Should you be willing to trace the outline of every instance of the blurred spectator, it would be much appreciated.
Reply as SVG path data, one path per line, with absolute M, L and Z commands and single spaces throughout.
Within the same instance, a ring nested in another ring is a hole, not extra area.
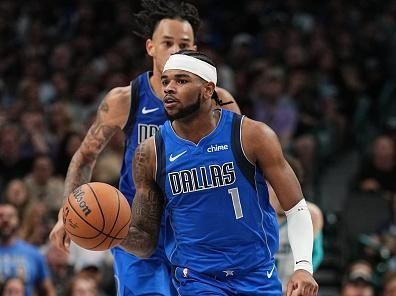
M 56 218 L 56 211 L 52 212 L 52 213 L 48 210 L 48 206 L 42 201 L 35 201 L 30 204 L 25 213 L 20 229 L 20 237 L 27 242 L 39 248 L 45 245 L 48 240 L 50 230 L 54 224 L 54 215 Z
M 66 135 L 74 130 L 73 121 L 73 116 L 72 116 L 69 103 L 65 101 L 58 100 L 49 105 L 47 109 L 47 115 L 49 131 L 54 142 L 59 144 L 66 136 Z
M 387 192 L 392 194 L 396 194 L 396 151 L 393 139 L 385 135 L 381 135 L 376 138 L 372 144 L 368 157 L 362 161 L 362 165 L 357 173 L 356 182 L 357 189 L 366 192 Z
M 17 277 L 11 277 L 7 278 L 3 285 L 1 290 L 0 293 L 1 296 L 24 296 L 25 294 L 25 287 L 24 282 L 21 278 Z
M 10 203 L 12 204 L 18 209 L 20 221 L 22 221 L 23 218 L 28 204 L 29 204 L 30 200 L 30 194 L 26 185 L 21 179 L 12 179 L 7 185 L 5 189 L 4 198 L 5 201 Z
M 9 181 L 15 178 L 20 178 L 27 174 L 31 167 L 32 159 L 30 157 L 23 155 L 22 145 L 21 134 L 19 127 L 15 125 L 7 124 L 7 125 L 0 127 L 0 188 L 5 185 Z
M 39 85 L 35 80 L 31 79 L 26 79 L 21 81 L 19 85 L 17 98 L 14 104 L 13 104 L 8 112 L 8 118 L 12 120 L 17 120 L 21 115 L 24 110 L 33 110 L 38 109 L 42 106 L 40 101 L 39 94 Z
M 95 278 L 90 275 L 83 272 L 81 273 L 77 273 L 71 280 L 68 288 L 65 295 L 68 296 L 100 296 L 99 292 L 98 285 Z
M 350 265 L 349 271 L 347 272 L 341 291 L 341 296 L 375 296 L 375 291 L 373 283 L 373 272 L 372 268 L 368 262 L 362 261 L 356 261 Z
M 63 252 L 53 245 L 53 244 L 49 244 L 48 248 L 46 251 L 46 256 L 49 267 L 57 296 L 64 296 L 67 285 L 74 273 L 74 268 L 69 262 L 69 255 Z
M 49 134 L 45 122 L 44 118 L 44 114 L 41 110 L 35 109 L 28 109 L 21 112 L 20 116 L 21 128 L 23 132 L 22 137 L 23 154 L 33 158 L 35 154 L 44 153 L 49 153 L 52 147 Z
M 31 202 L 33 203 L 39 201 L 44 202 L 47 208 L 51 211 L 58 211 L 62 205 L 62 201 L 61 197 L 63 196 L 63 179 L 58 177 L 54 176 L 54 165 L 52 160 L 50 156 L 45 154 L 41 154 L 36 156 L 33 163 L 32 171 L 26 176 L 25 181 L 31 196 Z
M 344 284 L 341 291 L 341 296 L 375 296 L 375 294 L 374 290 L 371 286 L 364 283 L 357 283 L 353 281 Z
M 261 75 L 257 77 L 255 84 L 256 93 L 252 99 L 253 103 L 253 117 L 257 120 L 264 122 L 272 128 L 279 137 L 282 147 L 285 149 L 289 148 L 292 137 L 295 131 L 297 120 L 297 110 L 291 98 L 287 96 L 285 86 L 285 76 L 286 74 L 281 67 L 272 67 L 265 70 Z
M 80 146 L 83 139 L 83 137 L 80 133 L 76 132 L 69 132 L 60 141 L 58 146 L 59 146 L 55 163 L 56 167 L 55 174 L 64 178 L 66 177 L 67 170 L 70 162 L 73 156 L 76 151 Z
M 70 263 L 74 266 L 74 270 L 76 274 L 81 274 L 83 273 L 95 279 L 97 283 L 97 289 L 100 290 L 101 295 L 106 293 L 104 291 L 111 292 L 108 294 L 113 295 L 114 293 L 113 289 L 114 287 L 114 278 L 112 273 L 113 269 L 112 268 L 113 258 L 109 250 L 105 251 L 92 251 L 82 248 L 75 244 L 76 243 L 71 242 L 70 253 L 70 258 L 69 256 Z M 109 275 L 109 270 L 111 272 Z
M 119 172 L 122 164 L 124 149 L 124 132 L 118 131 L 111 139 L 109 143 L 106 147 L 101 156 L 98 160 L 93 171 L 92 180 L 103 182 L 116 186 L 118 185 L 119 177 Z
M 385 278 L 383 288 L 383 296 L 396 296 L 396 273 L 394 272 L 393 272 L 385 275 Z
M 6 278 L 13 276 L 20 277 L 24 281 L 26 289 L 26 296 L 34 295 L 35 290 L 41 295 L 55 295 L 54 288 L 51 281 L 48 266 L 44 258 L 35 247 L 18 238 L 19 221 L 18 217 L 17 210 L 14 206 L 8 203 L 0 204 L 0 282 L 4 282 Z

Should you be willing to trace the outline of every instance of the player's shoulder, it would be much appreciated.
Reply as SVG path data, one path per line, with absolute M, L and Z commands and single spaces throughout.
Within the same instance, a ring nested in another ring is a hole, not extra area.
M 230 92 L 229 92 L 223 88 L 217 86 L 216 88 L 216 92 L 218 95 L 218 96 L 220 99 L 233 98 L 233 97 Z
M 219 87 L 216 87 L 216 92 L 220 100 L 221 99 L 226 104 L 222 106 L 222 108 L 227 110 L 232 111 L 238 114 L 241 114 L 241 111 L 235 99 L 232 94 L 223 88 Z
M 109 91 L 105 97 L 105 101 L 106 99 L 108 103 L 118 104 L 121 103 L 129 103 L 131 94 L 131 86 L 129 85 L 130 86 L 116 87 L 114 88 Z
M 244 116 L 243 122 L 242 124 L 243 132 L 247 133 L 249 136 L 256 137 L 258 136 L 260 138 L 264 136 L 269 139 L 274 138 L 272 139 L 277 139 L 277 136 L 273 130 L 266 124 L 262 122 L 255 120 L 252 119 L 246 116 Z
M 251 119 L 245 116 L 242 122 L 242 144 L 245 152 L 249 160 L 254 164 L 258 159 L 262 159 L 265 155 L 265 159 L 269 161 L 281 161 L 281 156 L 282 156 L 280 143 L 278 138 L 274 131 L 270 127 L 264 123 Z
M 130 94 L 131 88 L 129 85 L 124 87 L 117 87 L 112 89 L 106 94 L 101 103 L 98 109 L 102 122 L 123 128 L 127 121 L 129 115 L 131 103 Z

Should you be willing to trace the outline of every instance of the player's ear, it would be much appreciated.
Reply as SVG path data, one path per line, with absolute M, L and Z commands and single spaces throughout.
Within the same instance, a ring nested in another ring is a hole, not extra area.
M 204 97 L 207 98 L 211 99 L 214 91 L 215 89 L 215 84 L 213 82 L 209 82 L 205 84 L 204 89 Z
M 149 39 L 146 40 L 146 51 L 149 56 L 153 57 L 154 55 L 154 50 L 155 52 L 154 47 L 153 40 L 149 38 Z
M 192 47 L 192 50 L 197 51 L 197 45 L 194 44 Z

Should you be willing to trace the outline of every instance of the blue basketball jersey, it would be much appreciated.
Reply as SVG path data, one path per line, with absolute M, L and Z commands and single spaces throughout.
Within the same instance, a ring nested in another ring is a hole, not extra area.
M 278 247 L 278 228 L 275 213 L 269 202 L 267 186 L 260 170 L 246 158 L 241 143 L 241 124 L 244 117 L 222 109 L 220 119 L 215 129 L 196 144 L 177 136 L 172 127 L 171 122 L 167 121 L 156 135 L 157 168 L 156 179 L 166 198 L 166 211 L 173 233 L 166 244 L 166 253 L 172 265 L 185 267 L 201 273 L 212 274 L 221 271 L 230 271 L 240 272 L 252 270 L 272 262 Z
M 166 120 L 166 116 L 162 102 L 155 94 L 150 85 L 150 72 L 145 72 L 137 77 L 131 84 L 131 106 L 127 123 L 124 129 L 125 139 L 124 157 L 120 176 L 119 189 L 125 195 L 128 200 L 129 204 L 132 204 L 135 192 L 135 188 L 132 175 L 132 162 L 135 150 L 138 145 L 147 138 L 153 135 Z M 165 296 L 176 295 L 171 282 L 170 271 L 170 266 L 164 253 L 163 240 L 164 224 L 163 222 L 158 246 L 154 254 L 150 258 L 143 260 L 126 251 L 119 247 L 112 248 L 112 252 L 114 257 L 114 267 L 115 275 L 118 291 L 117 295 L 122 296 L 138 296 L 142 295 Z
M 130 115 L 127 123 L 124 128 L 125 136 L 125 145 L 123 163 L 122 165 L 119 186 L 120 191 L 125 195 L 131 205 L 134 197 L 135 191 L 132 175 L 132 162 L 135 150 L 142 141 L 154 135 L 159 128 L 167 119 L 162 102 L 155 94 L 150 84 L 150 72 L 145 72 L 137 77 L 131 84 L 132 93 L 135 85 L 138 89 L 136 95 L 132 95 Z

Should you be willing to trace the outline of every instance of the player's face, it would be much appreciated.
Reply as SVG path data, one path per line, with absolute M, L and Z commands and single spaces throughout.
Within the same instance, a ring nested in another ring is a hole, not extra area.
M 196 50 L 196 46 L 194 44 L 194 35 L 190 22 L 173 19 L 163 19 L 158 24 L 153 34 L 152 39 L 148 39 L 146 42 L 146 48 L 147 52 L 153 59 L 153 67 L 161 73 L 166 62 L 170 55 L 183 49 Z
M 192 116 L 197 113 L 200 109 L 202 101 L 202 97 L 203 86 L 205 83 L 202 79 L 197 76 L 186 71 L 178 70 L 166 70 L 161 77 L 162 86 L 165 96 L 163 100 L 166 114 L 170 120 L 180 119 Z
M 18 226 L 18 220 L 17 211 L 14 206 L 9 205 L 5 204 L 7 205 L 0 205 L 0 239 L 2 240 L 6 240 L 16 233 Z

